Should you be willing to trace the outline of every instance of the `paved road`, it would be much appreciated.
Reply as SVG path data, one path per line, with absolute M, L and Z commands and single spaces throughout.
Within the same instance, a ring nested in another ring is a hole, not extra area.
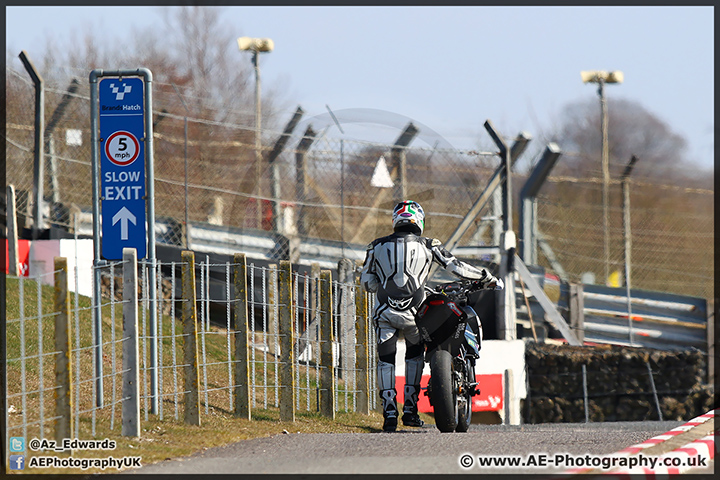
M 668 431 L 684 422 L 667 421 L 663 422 L 630 422 L 578 424 L 552 424 L 515 426 L 485 425 L 471 426 L 471 431 L 464 434 L 442 434 L 432 425 L 418 429 L 404 427 L 394 433 L 295 434 L 291 433 L 244 441 L 223 447 L 213 448 L 183 459 L 170 460 L 123 473 L 189 473 L 216 474 L 247 473 L 362 473 L 385 474 L 414 473 L 534 473 L 541 474 L 562 472 L 568 469 L 568 465 L 548 468 L 535 467 L 515 468 L 480 468 L 477 463 L 479 456 L 516 456 L 528 461 L 530 454 L 540 463 L 542 454 L 554 459 L 556 454 L 568 454 L 577 456 L 610 454 Z M 460 464 L 460 457 L 469 453 L 473 458 L 473 466 L 465 469 Z

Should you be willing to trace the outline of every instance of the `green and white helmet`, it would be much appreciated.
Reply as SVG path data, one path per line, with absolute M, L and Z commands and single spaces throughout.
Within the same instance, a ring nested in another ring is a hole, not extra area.
M 424 223 L 425 215 L 423 210 L 419 203 L 409 200 L 398 203 L 393 209 L 392 224 L 394 229 L 406 225 L 413 225 L 417 227 L 415 230 L 419 230 L 416 234 L 421 235 L 424 229 Z

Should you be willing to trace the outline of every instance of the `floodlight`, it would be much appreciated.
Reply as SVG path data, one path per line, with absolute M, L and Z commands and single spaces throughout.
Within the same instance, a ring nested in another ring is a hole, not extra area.
M 605 83 L 622 83 L 624 78 L 623 72 L 619 71 L 610 71 L 612 72 L 592 70 L 594 71 L 581 71 L 581 76 L 583 83 L 600 83 L 601 81 Z
M 259 52 L 268 52 L 272 51 L 274 47 L 274 43 L 272 39 L 266 38 L 239 37 L 237 40 L 238 44 L 240 50 L 249 50 Z

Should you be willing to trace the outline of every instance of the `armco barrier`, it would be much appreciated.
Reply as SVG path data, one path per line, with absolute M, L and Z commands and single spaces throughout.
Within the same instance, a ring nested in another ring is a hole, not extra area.
M 625 287 L 619 288 L 585 284 L 582 288 L 583 308 L 579 323 L 583 325 L 584 339 L 585 343 L 597 343 L 623 345 L 631 345 L 630 338 L 632 328 L 632 345 L 667 350 L 695 348 L 707 353 L 707 300 L 701 298 L 635 289 L 630 290 L 630 322 L 628 318 L 627 296 Z M 569 284 L 562 284 L 558 307 L 562 310 L 569 311 Z

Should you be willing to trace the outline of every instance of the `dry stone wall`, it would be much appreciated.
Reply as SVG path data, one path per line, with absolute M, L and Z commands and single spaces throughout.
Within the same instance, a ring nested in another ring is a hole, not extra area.
M 614 346 L 575 346 L 531 343 L 526 346 L 526 361 L 528 377 L 528 396 L 523 402 L 522 409 L 525 423 L 585 422 L 585 408 L 587 403 L 589 422 L 658 420 L 658 406 L 664 420 L 688 420 L 715 408 L 714 386 L 707 383 L 707 355 L 697 350 L 670 351 Z M 648 369 L 648 364 L 652 372 L 655 394 Z M 585 383 L 583 379 L 583 365 L 585 365 Z
M 116 275 L 112 278 L 108 272 L 103 271 L 101 274 L 101 296 L 104 298 L 110 298 L 112 293 L 113 301 L 120 302 L 123 300 L 123 277 Z M 162 311 L 163 315 L 170 315 L 172 306 L 173 297 L 172 284 L 168 278 L 161 279 L 162 298 Z M 142 271 L 138 271 L 137 289 L 139 297 L 148 296 L 148 284 L 143 285 Z

